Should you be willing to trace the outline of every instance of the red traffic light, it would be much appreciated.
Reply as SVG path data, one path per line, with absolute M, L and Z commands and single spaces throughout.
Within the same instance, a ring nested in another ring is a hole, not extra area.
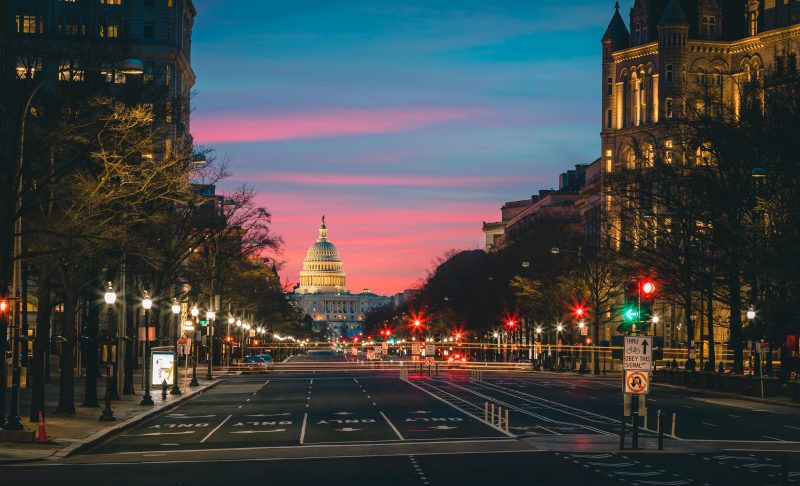
M 414 321 L 414 326 L 416 327 L 420 327 L 421 325 L 421 321 L 418 319 Z
M 649 296 L 653 294 L 655 292 L 656 288 L 654 282 L 653 282 L 649 280 L 646 280 L 642 282 L 641 286 L 641 290 L 644 295 Z
M 516 324 L 517 323 L 513 320 L 510 320 L 506 322 L 509 327 L 514 327 Z
M 0 312 L 4 313 L 8 311 L 9 309 L 9 304 L 8 300 L 4 299 L 3 299 L 1 300 L 0 301 Z

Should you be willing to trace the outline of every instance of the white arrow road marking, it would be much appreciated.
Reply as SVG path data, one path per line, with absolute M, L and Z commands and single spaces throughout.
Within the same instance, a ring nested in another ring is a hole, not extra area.
M 183 431 L 179 432 L 155 432 L 136 435 L 133 436 L 151 436 L 172 435 L 176 435 L 193 434 L 196 432 L 194 431 Z
M 353 415 L 353 413 L 347 412 L 335 412 L 337 413 L 333 413 L 333 415 L 338 415 L 342 416 Z
M 430 411 L 420 410 L 416 411 L 411 412 L 411 413 L 416 414 L 427 414 L 431 413 Z
M 211 418 L 217 416 L 215 415 L 199 415 L 191 416 L 183 414 L 170 414 L 166 417 L 181 419 L 185 419 L 204 418 Z
M 276 414 L 249 414 L 244 416 L 249 417 L 263 417 L 282 416 L 287 416 L 292 414 L 290 413 L 278 413 Z
M 349 432 L 358 431 L 362 429 L 347 427 L 339 429 L 333 429 L 335 430 L 345 432 Z
M 272 430 L 250 430 L 240 431 L 230 432 L 233 434 L 244 434 L 265 433 L 283 432 L 287 429 L 274 429 Z
M 439 426 L 430 427 L 430 429 L 437 430 L 450 430 L 458 428 L 445 425 L 441 425 Z

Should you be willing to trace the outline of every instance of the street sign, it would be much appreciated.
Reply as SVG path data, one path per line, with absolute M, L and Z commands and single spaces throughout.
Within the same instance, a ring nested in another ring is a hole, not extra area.
M 624 393 L 629 394 L 646 394 L 649 390 L 649 377 L 647 371 L 634 371 L 626 370 L 625 372 Z
M 652 367 L 653 359 L 653 341 L 651 336 L 625 336 L 623 352 L 623 358 L 624 370 L 648 370 Z
M 436 353 L 435 346 L 434 344 L 427 344 L 425 350 L 425 356 L 434 357 Z
M 411 348 L 412 356 L 418 356 L 420 353 L 421 348 L 421 344 L 416 342 L 413 342 Z
M 200 326 L 207 326 L 208 324 L 208 320 L 202 320 L 202 319 L 198 321 L 198 322 Z
M 586 326 L 584 326 L 580 328 L 580 335 L 583 336 L 587 336 L 588 334 L 588 327 Z

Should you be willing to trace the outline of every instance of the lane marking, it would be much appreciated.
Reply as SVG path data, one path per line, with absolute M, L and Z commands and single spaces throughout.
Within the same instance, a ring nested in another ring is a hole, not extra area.
M 300 444 L 303 445 L 305 436 L 306 427 L 307 423 L 308 414 L 307 411 L 304 415 L 301 431 L 300 440 Z
M 701 422 L 702 424 L 713 427 L 717 427 L 717 425 L 711 423 L 705 422 Z
M 228 415 L 220 424 L 206 435 L 200 442 L 200 443 L 204 443 L 209 438 L 220 428 L 232 417 L 232 415 Z
M 440 397 L 421 387 L 411 382 L 404 382 L 409 385 L 414 387 L 420 390 L 434 398 L 442 402 L 447 404 L 453 408 L 466 415 L 481 423 L 481 424 L 485 424 L 482 419 L 468 412 L 462 408 L 441 397 Z M 509 437 L 514 438 L 516 437 L 514 435 L 501 429 L 496 429 L 487 425 L 489 427 L 500 432 Z
M 769 436 L 765 436 L 765 435 L 761 437 L 763 437 L 769 439 L 771 439 L 775 441 L 782 442 L 786 442 L 785 440 Z
M 312 379 L 311 377 L 309 386 L 312 386 L 314 381 L 313 377 Z
M 784 427 L 797 430 L 800 430 L 800 427 L 797 427 L 788 425 L 784 425 Z
M 384 413 L 383 411 L 379 411 L 380 414 L 399 438 L 401 440 L 406 440 L 395 426 Z

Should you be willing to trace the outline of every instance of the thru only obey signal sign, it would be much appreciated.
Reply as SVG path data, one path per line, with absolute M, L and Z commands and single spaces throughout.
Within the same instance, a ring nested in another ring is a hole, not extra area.
M 623 366 L 625 370 L 647 370 L 651 369 L 653 362 L 653 338 L 650 336 L 625 336 L 623 352 Z

